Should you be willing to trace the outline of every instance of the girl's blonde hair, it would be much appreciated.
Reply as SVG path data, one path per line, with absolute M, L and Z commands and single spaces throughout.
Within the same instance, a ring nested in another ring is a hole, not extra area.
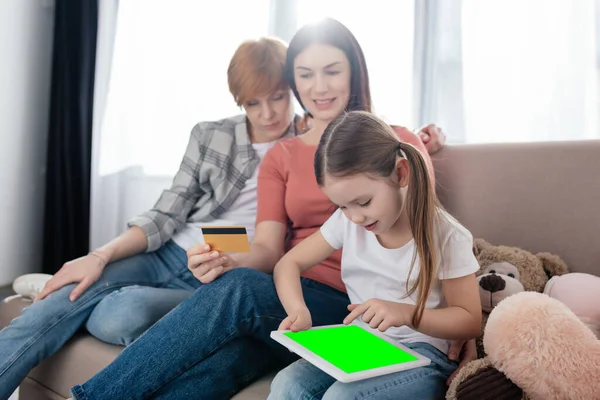
M 398 156 L 407 158 L 410 169 L 410 177 L 407 198 L 407 209 L 410 226 L 417 250 L 413 257 L 408 277 L 411 277 L 417 255 L 420 261 L 420 268 L 418 276 L 412 288 L 407 284 L 407 297 L 418 291 L 415 310 L 412 321 L 414 327 L 418 327 L 422 318 L 427 298 L 437 276 L 438 254 L 435 247 L 434 229 L 441 207 L 434 192 L 425 160 L 419 151 L 414 146 L 400 141 L 391 127 L 372 114 L 362 111 L 352 111 L 343 114 L 329 124 L 321 138 L 314 160 L 314 165 L 317 183 L 323 187 L 325 175 L 339 178 L 360 174 L 368 174 L 383 178 L 389 178 L 395 170 Z

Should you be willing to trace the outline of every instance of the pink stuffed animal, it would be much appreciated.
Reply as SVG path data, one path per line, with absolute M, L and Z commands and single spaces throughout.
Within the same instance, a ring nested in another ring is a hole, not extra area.
M 564 304 L 592 330 L 598 339 L 600 339 L 600 277 L 594 275 L 582 273 L 571 273 L 560 276 L 555 276 L 550 279 L 545 286 L 544 293 L 550 297 L 559 300 Z
M 593 333 L 580 318 L 563 303 L 544 294 L 532 292 L 522 292 L 506 298 L 496 306 L 489 316 L 483 339 L 485 350 L 492 365 L 522 389 L 531 400 L 600 400 L 600 342 Z M 596 300 L 586 298 L 586 302 L 574 301 L 581 286 L 575 286 L 563 293 L 563 288 L 580 281 L 581 277 L 573 277 L 562 282 L 560 277 L 549 290 L 553 295 L 566 299 L 576 305 L 584 305 L 582 309 L 586 315 L 594 315 L 588 311 L 597 309 L 600 305 L 597 300 L 599 294 L 597 286 L 594 294 Z

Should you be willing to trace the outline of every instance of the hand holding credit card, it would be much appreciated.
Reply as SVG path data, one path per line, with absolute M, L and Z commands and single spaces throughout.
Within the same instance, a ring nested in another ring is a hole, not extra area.
M 211 249 L 224 253 L 242 253 L 251 251 L 246 228 L 242 226 L 225 226 L 219 227 L 211 226 L 209 227 L 202 227 L 202 233 L 206 244 L 210 245 Z

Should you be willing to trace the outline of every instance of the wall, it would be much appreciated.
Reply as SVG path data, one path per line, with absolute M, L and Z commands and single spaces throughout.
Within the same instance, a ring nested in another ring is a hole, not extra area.
M 0 5 L 0 286 L 10 283 L 17 275 L 41 270 L 42 235 L 43 231 L 44 181 L 49 108 L 54 8 L 54 2 L 47 0 L 1 0 Z

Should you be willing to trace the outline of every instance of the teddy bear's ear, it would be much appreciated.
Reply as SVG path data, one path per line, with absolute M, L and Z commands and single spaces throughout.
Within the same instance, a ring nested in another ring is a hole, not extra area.
M 559 256 L 548 253 L 539 253 L 535 255 L 542 261 L 544 269 L 549 278 L 551 277 L 565 274 L 569 272 L 567 264 L 562 260 Z
M 492 247 L 492 245 L 483 239 L 479 238 L 473 240 L 473 252 L 476 257 L 478 257 L 482 251 L 486 248 Z

